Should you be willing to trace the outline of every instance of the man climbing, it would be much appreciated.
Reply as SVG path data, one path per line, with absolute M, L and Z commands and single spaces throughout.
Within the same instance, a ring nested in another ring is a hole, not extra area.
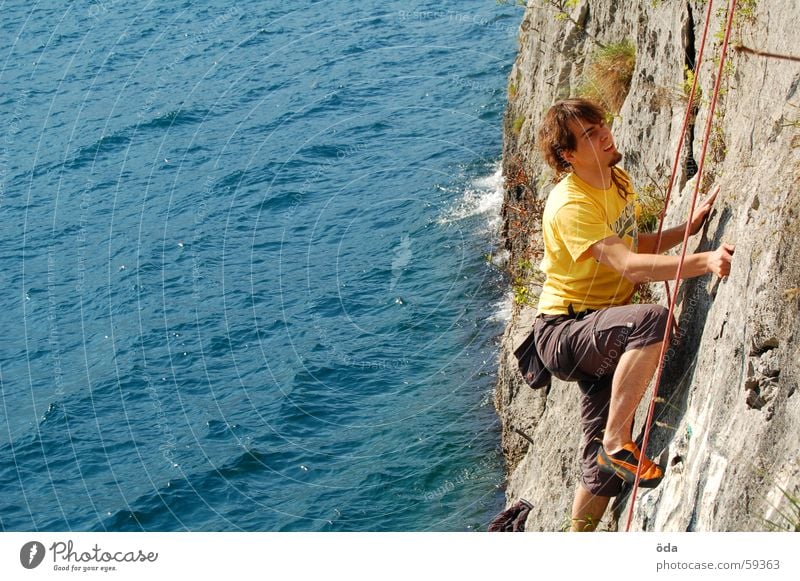
M 666 325 L 667 309 L 658 305 L 630 304 L 637 283 L 675 279 L 679 258 L 662 254 L 682 242 L 686 225 L 664 230 L 658 247 L 656 234 L 637 234 L 636 207 L 632 182 L 627 173 L 615 166 L 622 160 L 605 119 L 605 112 L 594 102 L 583 99 L 569 99 L 556 103 L 546 114 L 538 133 L 538 144 L 546 162 L 562 178 L 549 195 L 542 217 L 544 256 L 540 267 L 546 276 L 534 325 L 537 349 L 544 363 L 557 378 L 578 382 L 581 393 L 581 420 L 583 432 L 582 477 L 575 494 L 572 510 L 572 529 L 578 531 L 594 530 L 611 498 L 619 493 L 623 481 L 633 483 L 639 462 L 643 464 L 639 486 L 654 487 L 663 479 L 663 469 L 644 456 L 632 440 L 633 419 L 637 407 L 659 363 L 660 347 Z M 713 273 L 721 277 L 729 275 L 734 246 L 723 243 L 716 251 L 686 255 L 681 275 L 684 279 Z M 716 197 L 716 191 L 693 214 L 690 226 L 691 235 L 698 233 Z

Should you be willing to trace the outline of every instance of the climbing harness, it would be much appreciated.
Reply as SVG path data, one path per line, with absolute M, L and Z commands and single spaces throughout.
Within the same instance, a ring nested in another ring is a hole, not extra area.
M 664 366 L 665 355 L 668 349 L 674 316 L 674 308 L 676 303 L 691 225 L 691 218 L 694 213 L 704 168 L 705 157 L 725 63 L 727 49 L 737 0 L 729 0 L 726 29 L 721 49 L 719 64 L 705 129 L 696 179 L 684 235 L 678 267 L 671 296 L 669 300 L 668 318 L 662 343 L 659 361 L 641 447 L 642 455 L 646 455 L 646 451 L 657 398 Z M 708 0 L 706 17 L 699 55 L 695 65 L 694 79 L 689 97 L 680 140 L 665 200 L 664 212 L 659 227 L 656 247 L 660 247 L 664 216 L 677 169 L 678 162 L 693 104 L 693 99 L 698 78 L 711 15 L 713 0 Z M 643 463 L 639 462 L 636 478 L 633 486 L 625 531 L 630 531 L 636 497 L 640 482 Z M 669 297 L 669 285 L 667 285 L 667 296 Z

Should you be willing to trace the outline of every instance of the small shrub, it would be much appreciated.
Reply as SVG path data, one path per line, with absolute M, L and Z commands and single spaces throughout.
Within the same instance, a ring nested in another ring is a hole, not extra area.
M 714 119 L 712 123 L 710 139 L 710 152 L 711 160 L 715 163 L 721 163 L 725 158 L 728 152 L 723 125 L 724 113 L 719 107 L 714 113 Z
M 637 213 L 637 225 L 639 232 L 656 232 L 660 219 L 664 209 L 665 194 L 666 193 L 652 184 L 643 187 L 639 189 L 639 210 Z
M 634 71 L 636 56 L 635 46 L 627 40 L 619 43 L 607 45 L 598 51 L 586 70 L 585 81 L 580 90 L 581 95 L 601 102 L 609 111 L 615 114 L 619 112 L 629 91 Z
M 756 21 L 757 0 L 740 0 L 737 4 L 732 23 L 732 36 L 733 44 L 738 44 L 742 36 L 743 30 L 746 25 L 753 25 Z M 716 13 L 719 23 L 718 29 L 714 35 L 715 45 L 721 45 L 724 39 L 726 24 L 727 24 L 728 10 L 728 6 L 724 6 L 717 9 Z
M 518 279 L 512 286 L 514 298 L 514 303 L 521 306 L 536 306 L 537 302 L 537 298 L 530 293 L 525 283 Z
M 650 283 L 643 283 L 637 286 L 631 299 L 631 304 L 653 304 L 657 302 Z
M 540 287 L 544 282 L 544 275 L 533 262 L 531 259 L 520 259 L 517 264 L 515 269 L 516 275 L 513 282 L 512 287 L 514 298 L 514 303 L 521 306 L 537 306 L 539 296 L 532 291 L 536 286 Z
M 520 132 L 525 120 L 524 117 L 519 116 L 514 119 L 512 126 L 512 130 L 515 135 L 519 135 Z
M 684 64 L 684 79 L 682 87 L 682 92 L 684 101 L 688 102 L 695 79 L 694 71 Z M 695 92 L 691 106 L 696 109 L 700 105 L 702 98 L 702 90 L 698 82 Z
M 509 99 L 513 99 L 512 100 L 516 97 L 517 93 L 517 85 L 513 82 L 509 84 L 508 89 L 508 93 Z
M 739 0 L 734 17 L 734 25 L 740 26 L 740 27 L 746 24 L 755 24 L 756 18 L 757 0 Z

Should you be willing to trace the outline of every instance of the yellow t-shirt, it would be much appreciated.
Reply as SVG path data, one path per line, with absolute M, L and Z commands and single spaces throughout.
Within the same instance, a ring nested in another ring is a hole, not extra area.
M 571 303 L 575 312 L 628 304 L 634 292 L 634 285 L 614 270 L 598 262 L 588 253 L 584 254 L 593 244 L 615 234 L 635 253 L 638 243 L 636 195 L 633 191 L 631 178 L 622 169 L 614 168 L 617 177 L 630 193 L 623 199 L 614 183 L 609 190 L 594 189 L 571 172 L 560 181 L 550 193 L 543 212 L 542 233 L 545 249 L 540 269 L 547 275 L 538 303 L 539 314 L 566 314 Z

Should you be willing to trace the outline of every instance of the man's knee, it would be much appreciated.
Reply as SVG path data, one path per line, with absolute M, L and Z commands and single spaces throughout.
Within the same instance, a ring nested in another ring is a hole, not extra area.
M 669 315 L 669 311 L 665 306 L 654 304 L 646 305 L 646 306 L 653 317 L 658 320 L 662 322 L 663 325 L 665 325 Z
M 636 320 L 635 328 L 632 335 L 629 340 L 628 349 L 640 349 L 662 341 L 666 330 L 669 313 L 668 309 L 660 305 L 652 304 L 646 305 L 637 305 Z

